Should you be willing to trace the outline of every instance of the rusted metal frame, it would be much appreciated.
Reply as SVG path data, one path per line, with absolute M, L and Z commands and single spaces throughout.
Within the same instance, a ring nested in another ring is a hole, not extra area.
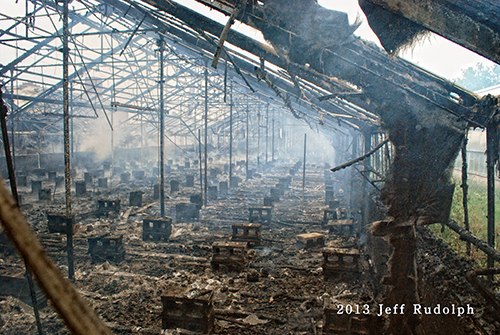
M 125 54 L 126 63 L 129 68 L 130 68 L 130 72 L 139 89 L 140 90 L 142 95 L 145 96 L 147 92 L 148 95 L 149 93 L 149 97 L 151 101 L 151 102 L 155 101 L 154 97 L 151 94 L 151 90 L 146 90 L 143 94 L 142 90 L 142 86 L 141 88 L 140 81 L 142 80 L 144 84 L 143 86 L 148 87 L 149 85 L 147 81 L 142 73 L 142 71 L 133 71 L 132 69 L 131 62 L 128 60 L 126 55 Z M 137 58 L 135 53 L 132 53 L 133 58 L 137 65 L 138 65 L 138 63 Z M 140 76 L 135 75 L 137 74 L 138 72 Z
M 147 64 L 141 67 L 139 67 L 137 71 L 127 72 L 123 68 L 118 71 L 115 75 L 116 75 L 123 71 L 135 78 L 135 74 L 136 72 L 140 72 L 144 69 L 148 67 L 149 65 L 149 61 L 145 61 L 148 62 Z M 82 85 L 85 93 L 93 109 L 96 116 L 98 117 L 98 115 L 93 103 L 85 86 L 86 85 Z M 129 77 L 125 77 L 119 81 L 115 83 L 115 87 L 128 80 L 129 80 Z M 112 89 L 112 85 L 101 92 L 101 96 L 105 94 Z M 74 69 L 75 67 L 75 71 L 78 75 L 80 82 L 83 82 L 80 75 L 78 73 L 75 65 L 71 59 L 70 57 L 70 59 L 73 64 Z M 117 93 L 121 93 L 130 87 L 127 87 L 117 92 Z M 149 93 L 153 88 L 153 86 L 146 91 L 146 93 Z M 131 99 L 127 102 L 130 102 L 135 101 L 135 97 Z M 112 106 L 110 107 L 113 107 L 113 103 L 112 101 Z M 113 78 L 115 77 L 114 75 Z
M 285 96 L 274 83 L 270 80 L 266 70 L 265 69 L 256 67 L 255 70 L 256 75 L 259 80 L 263 80 L 276 94 L 278 97 L 282 99 L 284 103 L 294 116 L 295 117 L 299 119 L 303 118 L 297 114 L 293 107 L 289 98 L 289 97 Z M 302 91 L 299 92 L 302 93 Z

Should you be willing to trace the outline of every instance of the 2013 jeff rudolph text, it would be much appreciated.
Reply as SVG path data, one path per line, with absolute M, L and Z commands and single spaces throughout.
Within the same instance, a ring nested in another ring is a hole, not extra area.
M 474 314 L 474 308 L 468 304 L 465 306 L 458 306 L 454 304 L 450 306 L 442 306 L 440 303 L 433 306 L 427 306 L 420 304 L 413 304 L 408 308 L 411 308 L 410 313 L 417 315 L 455 315 L 458 317 L 465 315 L 470 315 Z M 364 314 L 371 314 L 371 309 L 369 304 L 336 304 L 336 314 L 357 314 L 355 315 Z M 378 316 L 396 314 L 405 314 L 407 306 L 404 304 L 396 304 L 392 306 L 385 306 L 379 303 L 376 314 Z

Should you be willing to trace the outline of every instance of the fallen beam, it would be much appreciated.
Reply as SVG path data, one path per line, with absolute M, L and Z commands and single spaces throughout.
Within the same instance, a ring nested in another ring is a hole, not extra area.
M 387 143 L 389 142 L 389 138 L 380 143 L 374 148 L 368 152 L 361 156 L 355 159 L 331 169 L 330 170 L 331 172 L 335 172 L 348 167 L 354 164 L 367 158 L 373 154 L 377 151 Z
M 450 220 L 444 224 L 461 236 L 460 239 L 464 241 L 469 242 L 474 245 L 485 253 L 490 256 L 495 260 L 500 262 L 500 252 L 495 249 L 491 247 L 485 242 L 481 240 L 471 233 L 458 225 L 457 223 L 452 220 Z

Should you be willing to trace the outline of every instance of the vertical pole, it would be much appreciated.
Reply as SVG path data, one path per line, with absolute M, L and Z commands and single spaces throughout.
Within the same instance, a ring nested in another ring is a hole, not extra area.
M 231 81 L 230 90 L 230 135 L 229 156 L 229 179 L 228 183 L 230 189 L 231 186 L 232 170 L 232 161 L 233 141 L 233 104 L 232 87 L 232 83 Z
M 462 161 L 462 185 L 461 185 L 463 193 L 463 199 L 464 221 L 464 226 L 467 231 L 469 231 L 469 226 L 468 203 L 468 186 L 467 182 L 468 174 L 467 149 L 468 137 L 468 130 L 466 130 L 464 140 L 461 151 Z M 466 252 L 468 256 L 470 256 L 471 250 L 471 243 L 466 241 Z
M 141 113 L 140 127 L 141 135 L 141 141 L 140 154 L 140 158 L 142 162 L 143 160 L 143 152 L 144 142 L 143 138 L 144 134 L 143 129 L 143 113 Z
M 202 130 L 198 129 L 198 134 L 199 152 L 199 160 L 200 178 L 200 193 L 203 197 L 203 178 L 202 159 L 202 148 L 201 135 L 201 131 Z
M 273 108 L 272 119 L 272 152 L 271 157 L 273 162 L 274 162 L 275 156 L 274 157 L 275 149 L 275 123 L 274 114 L 275 112 Z
M 2 93 L 0 88 L 0 120 L 7 166 L 12 195 L 13 195 L 17 206 L 19 206 L 19 199 L 16 180 L 14 166 L 9 143 L 9 139 L 8 134 L 6 117 L 8 112 L 7 108 L 4 104 L 2 97 Z M 35 318 L 37 326 L 38 334 L 43 335 L 42 325 L 41 324 L 36 296 L 34 283 L 31 274 L 27 268 L 25 273 L 27 280 L 30 292 Z
M 266 151 L 265 155 L 266 159 L 266 165 L 268 162 L 268 145 L 269 135 L 268 137 L 269 129 L 269 104 L 268 102 L 266 109 L 266 140 L 265 145 Z
M 69 126 L 69 49 L 68 45 L 69 31 L 68 27 L 69 23 L 68 0 L 64 0 L 63 7 L 63 114 L 64 148 L 65 182 L 65 189 L 66 211 L 67 225 L 68 229 L 67 234 L 67 245 L 68 267 L 68 278 L 73 281 L 74 277 L 74 266 L 73 243 L 73 222 L 71 218 L 72 211 L 71 206 L 71 184 L 70 149 Z
M 73 85 L 71 81 L 70 84 L 70 116 L 71 114 L 70 122 L 71 122 L 70 126 L 71 130 L 70 145 L 70 159 L 72 159 L 74 163 L 75 162 L 74 153 L 74 127 L 73 108 Z
M 37 168 L 41 168 L 41 131 L 43 130 L 39 130 L 38 133 L 37 140 L 38 138 L 38 142 L 37 159 Z
M 487 126 L 487 202 L 488 206 L 487 211 L 487 241 L 489 246 L 493 248 L 495 247 L 495 181 L 495 165 L 498 158 L 498 146 L 497 135 L 498 137 L 497 125 L 493 123 Z M 490 256 L 487 257 L 487 268 L 493 268 L 494 264 L 494 259 Z
M 306 167 L 306 150 L 307 134 L 304 134 L 304 144 L 303 163 L 303 168 L 302 193 L 302 201 L 304 204 L 305 196 L 305 185 Z
M 355 187 L 355 183 L 356 171 L 354 167 L 350 167 L 350 172 L 349 195 L 350 195 L 349 204 L 350 208 L 354 209 L 358 204 L 357 196 Z M 351 134 L 351 159 L 355 159 L 358 155 L 359 139 L 360 136 L 358 132 Z
M 248 179 L 249 174 L 248 167 L 249 147 L 249 115 L 248 104 L 247 102 L 246 115 L 246 160 L 245 164 L 246 172 L 246 179 Z
M 371 161 L 372 157 L 364 160 L 363 163 L 364 177 L 362 181 L 362 209 L 361 207 L 362 213 L 362 222 L 363 226 L 368 223 L 369 208 L 369 204 L 368 202 L 370 198 L 368 195 L 369 192 L 368 187 L 368 183 L 367 178 L 370 178 L 370 173 Z M 371 151 L 372 134 L 371 130 L 366 130 L 368 131 L 363 132 L 364 140 L 364 153 Z
M 260 122 L 261 118 L 260 107 L 259 105 L 258 116 L 258 122 L 257 129 L 258 127 L 257 138 L 257 165 L 259 168 L 260 164 Z
M 204 151 L 205 149 L 204 156 L 205 163 L 204 180 L 205 183 L 204 188 L 204 203 L 205 207 L 207 204 L 207 200 L 208 180 L 207 172 L 208 168 L 208 136 L 208 71 L 206 67 L 204 73 L 205 77 L 205 127 L 204 142 L 205 146 Z
M 111 131 L 110 137 L 111 143 L 111 155 L 110 177 L 110 181 L 111 181 L 113 173 L 114 165 L 114 130 L 113 132 L 114 126 L 114 108 L 117 108 L 115 107 L 110 109 L 110 115 L 111 127 L 110 131 Z
M 224 75 L 224 103 L 228 102 L 227 101 L 227 80 L 228 76 L 227 75 L 228 69 L 227 58 L 225 62 Z
M 160 129 L 160 185 L 160 211 L 161 217 L 165 217 L 165 202 L 164 185 L 165 181 L 164 168 L 164 129 L 164 47 L 163 36 L 160 35 L 160 37 L 158 41 L 160 54 L 160 79 L 159 83 L 160 95 L 160 109 L 159 113 Z
M 15 135 L 14 118 L 12 118 L 11 132 L 12 144 L 12 154 L 14 170 L 15 170 L 15 155 L 16 157 L 15 150 Z M 11 93 L 13 97 L 12 100 L 12 110 L 14 107 L 14 77 L 13 75 L 14 71 L 12 68 L 11 73 Z

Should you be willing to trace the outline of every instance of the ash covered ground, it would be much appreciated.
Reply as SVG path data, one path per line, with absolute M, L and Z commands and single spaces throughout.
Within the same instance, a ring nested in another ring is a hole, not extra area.
M 332 234 L 321 223 L 325 206 L 325 185 L 322 166 L 310 165 L 308 169 L 304 203 L 302 203 L 302 176 L 298 174 L 292 177 L 290 188 L 274 206 L 272 222 L 262 224 L 262 245 L 248 251 L 246 268 L 241 271 L 212 271 L 210 264 L 213 241 L 230 240 L 233 222 L 248 222 L 248 206 L 261 203 L 281 176 L 289 174 L 290 165 L 242 182 L 227 195 L 211 201 L 200 212 L 200 219 L 189 222 L 174 222 L 169 242 L 146 242 L 142 240 L 142 218 L 158 214 L 159 207 L 152 194 L 152 182 L 147 179 L 121 184 L 118 178 L 112 179 L 110 189 L 93 191 L 87 197 L 75 198 L 74 207 L 79 229 L 75 236 L 75 286 L 116 334 L 161 334 L 162 295 L 181 290 L 192 296 L 208 291 L 214 291 L 215 322 L 212 334 L 326 334 L 324 308 L 330 304 L 370 306 L 370 316 L 352 315 L 362 323 L 361 332 L 349 331 L 354 334 L 382 334 L 387 316 L 376 317 L 380 303 L 389 287 L 378 284 L 378 270 L 371 257 L 372 249 L 366 238 Z M 475 265 L 460 258 L 426 228 L 418 228 L 419 289 L 422 305 L 472 305 L 475 314 L 459 317 L 452 315 L 423 316 L 417 334 L 496 334 L 500 328 L 495 311 L 466 281 L 465 274 Z M 360 274 L 348 274 L 324 280 L 321 247 L 306 248 L 296 239 L 296 235 L 311 232 L 326 234 L 325 246 L 360 248 Z M 66 274 L 65 235 L 48 233 L 45 211 L 64 207 L 61 194 L 53 202 L 40 202 L 25 193 L 23 211 L 50 255 Z M 32 307 L 14 296 L 0 296 L 0 334 L 37 334 Z M 106 234 L 123 235 L 126 254 L 124 261 L 92 263 L 88 250 L 87 237 Z M 46 334 L 68 334 L 64 324 L 49 305 L 41 309 L 42 326 Z M 0 265 L 0 275 L 16 276 L 25 272 L 18 256 L 3 251 Z M 97 198 L 120 198 L 123 205 L 120 213 L 98 218 L 95 214 Z M 175 203 L 189 202 L 189 196 L 199 191 L 199 187 L 184 187 L 170 195 L 167 204 L 167 214 L 175 218 Z M 144 190 L 143 208 L 127 206 L 129 191 Z M 185 172 L 173 170 L 172 177 L 181 180 Z M 171 330 L 167 333 L 190 333 L 182 330 Z M 342 205 L 349 205 L 346 197 Z

